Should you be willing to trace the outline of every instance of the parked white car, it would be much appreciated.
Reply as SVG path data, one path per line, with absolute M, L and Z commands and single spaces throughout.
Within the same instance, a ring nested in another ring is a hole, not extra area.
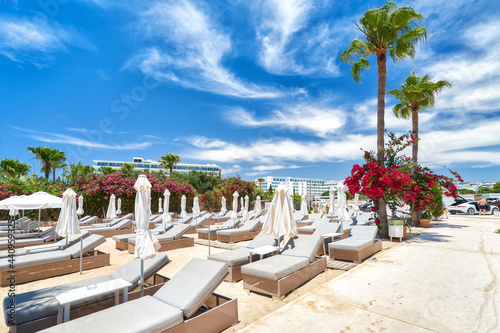
M 453 214 L 460 213 L 464 213 L 470 215 L 478 214 L 479 210 L 478 207 L 478 203 L 474 201 L 464 201 L 464 199 L 460 197 L 457 197 L 457 201 L 453 204 L 448 207 L 448 209 L 449 213 Z M 490 205 L 487 205 L 486 212 L 486 213 L 491 214 L 493 215 L 494 213 L 499 211 L 499 207 L 494 206 Z

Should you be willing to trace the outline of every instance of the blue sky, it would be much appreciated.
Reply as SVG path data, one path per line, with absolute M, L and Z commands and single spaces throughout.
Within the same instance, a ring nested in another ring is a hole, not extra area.
M 0 145 L 0 157 L 18 158 L 41 169 L 26 150 L 26 146 L 48 146 L 64 150 L 72 163 L 91 163 L 95 159 L 130 160 L 135 156 L 156 159 L 167 153 L 177 153 L 186 163 L 218 163 L 227 175 L 239 174 L 249 180 L 268 175 L 337 179 L 345 179 L 354 163 L 362 163 L 360 148 L 375 148 L 377 75 L 375 58 L 359 85 L 349 75 L 349 66 L 339 62 L 339 54 L 358 35 L 351 20 L 359 19 L 367 9 L 384 5 L 383 1 L 274 0 L 270 1 L 194 1 L 43 0 L 0 3 L 0 109 L 2 115 Z M 421 163 L 445 165 L 462 174 L 466 181 L 499 181 L 500 149 L 500 40 L 500 3 L 485 1 L 398 1 L 398 5 L 410 5 L 426 16 L 421 24 L 429 30 L 428 42 L 418 46 L 416 59 L 388 65 L 387 90 L 397 88 L 414 69 L 418 75 L 430 74 L 434 80 L 449 80 L 454 87 L 439 97 L 435 108 L 420 114 L 420 159 Z M 391 132 L 404 133 L 410 129 L 410 121 L 394 118 L 391 108 L 396 102 L 387 96 L 386 126 Z

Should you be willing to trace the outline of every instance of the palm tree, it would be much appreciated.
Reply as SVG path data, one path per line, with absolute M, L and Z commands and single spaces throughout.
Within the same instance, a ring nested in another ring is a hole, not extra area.
M 427 35 L 427 30 L 417 24 L 424 18 L 422 14 L 418 13 L 411 7 L 399 7 L 389 0 L 383 7 L 367 10 L 358 22 L 354 21 L 355 26 L 361 33 L 361 37 L 352 40 L 349 48 L 341 53 L 340 57 L 341 61 L 352 64 L 351 73 L 355 81 L 359 83 L 363 72 L 371 67 L 367 58 L 372 55 L 376 55 L 378 71 L 377 132 L 377 159 L 382 162 L 384 158 L 385 100 L 387 73 L 386 62 L 388 53 L 394 62 L 408 58 L 414 58 L 415 52 L 415 46 L 417 42 L 425 40 Z M 379 200 L 379 214 L 382 224 L 387 222 L 386 204 L 384 200 Z
M 262 191 L 262 186 L 261 186 L 264 181 L 265 183 L 265 179 L 263 178 L 258 178 L 257 181 L 259 183 L 259 187 Z
M 4 159 L 0 161 L 0 174 L 2 174 L 10 178 L 14 178 L 27 175 L 31 168 L 28 164 L 27 164 L 15 159 L 5 158 Z
M 169 173 L 172 174 L 173 167 L 177 165 L 181 160 L 179 155 L 171 154 L 169 152 L 169 154 L 162 156 L 159 161 L 160 166 L 161 166 L 166 169 L 168 168 L 169 169 Z
M 405 83 L 401 85 L 401 90 L 394 89 L 387 92 L 395 97 L 400 103 L 393 107 L 393 111 L 396 117 L 407 119 L 412 118 L 412 136 L 418 140 L 413 141 L 412 150 L 412 158 L 413 162 L 412 173 L 416 172 L 418 160 L 419 117 L 419 112 L 434 107 L 435 101 L 435 97 L 445 88 L 449 88 L 452 86 L 450 82 L 442 80 L 435 82 L 430 81 L 430 76 L 426 75 L 422 77 L 418 77 L 414 72 L 406 78 Z M 412 209 L 412 223 L 418 226 L 418 212 Z
M 66 159 L 65 153 L 57 149 L 52 149 L 48 147 L 28 147 L 27 150 L 33 154 L 36 159 L 40 160 L 40 164 L 42 165 L 42 170 L 45 174 L 45 178 L 48 179 L 51 170 L 54 170 L 54 177 L 55 179 L 55 169 L 62 167 L 63 163 Z

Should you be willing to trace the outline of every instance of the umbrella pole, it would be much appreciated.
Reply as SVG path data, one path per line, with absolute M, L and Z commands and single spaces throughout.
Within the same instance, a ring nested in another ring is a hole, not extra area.
M 143 297 L 144 281 L 144 267 L 143 262 L 144 262 L 142 258 L 141 261 L 141 276 L 140 280 L 141 286 L 141 297 Z
M 208 225 L 208 245 L 209 255 L 211 254 L 210 251 L 210 242 L 211 236 L 210 229 L 210 225 Z M 218 217 L 217 220 L 218 222 Z
M 81 237 L 81 242 L 80 240 L 81 245 L 80 254 L 80 274 L 82 274 L 82 258 L 83 242 L 83 237 Z

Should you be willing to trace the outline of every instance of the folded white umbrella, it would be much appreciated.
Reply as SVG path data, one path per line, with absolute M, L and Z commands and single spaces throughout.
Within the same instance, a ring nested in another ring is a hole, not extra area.
M 329 205 L 328 216 L 336 216 L 335 201 L 335 190 L 333 186 L 329 188 Z
M 359 204 L 359 193 L 356 193 L 354 199 L 353 211 L 357 212 L 360 211 Z
M 246 219 L 248 217 L 249 209 L 249 198 L 247 194 L 244 199 L 245 199 L 244 204 L 244 208 L 243 215 Z
M 141 259 L 141 296 L 143 289 L 144 282 L 143 273 L 143 260 L 152 258 L 156 255 L 156 251 L 159 250 L 160 246 L 159 242 L 149 229 L 149 222 L 151 214 L 151 184 L 145 175 L 139 175 L 139 176 L 134 186 L 136 193 L 134 210 L 135 218 L 137 224 L 136 241 L 134 256 Z
M 181 200 L 181 217 L 183 218 L 187 216 L 186 205 L 186 196 L 184 195 L 182 195 Z
M 117 215 L 121 215 L 122 214 L 121 207 L 121 202 L 122 204 L 121 198 L 118 198 L 117 201 L 117 208 L 116 213 Z
M 198 197 L 195 197 L 193 200 L 193 215 L 196 216 L 199 214 L 200 214 L 199 200 Z
M 221 199 L 221 208 L 220 215 L 222 215 L 226 214 L 227 210 L 226 205 L 226 198 L 223 196 Z
M 244 210 L 244 199 L 242 196 L 240 199 L 240 212 L 243 212 Z
M 338 203 L 339 207 L 338 212 L 339 221 L 341 226 L 341 230 L 343 233 L 343 227 L 345 223 L 347 226 L 351 224 L 352 220 L 347 210 L 347 202 L 346 195 L 344 191 L 344 186 L 343 182 L 339 182 L 337 186 L 338 194 Z
M 300 210 L 303 215 L 308 215 L 308 212 L 306 199 L 305 195 L 302 195 L 301 202 L 301 210 Z
M 162 200 L 161 196 L 159 199 L 158 212 L 159 213 L 163 213 Z
M 257 195 L 256 200 L 254 208 L 255 213 L 261 213 L 262 211 L 261 203 L 261 199 L 259 195 L 258 197 Z
M 66 242 L 68 241 L 68 237 L 81 233 L 80 225 L 79 224 L 76 206 L 76 193 L 69 187 L 63 194 L 62 205 L 55 231 L 58 235 L 62 237 L 66 237 Z M 80 254 L 80 275 L 82 272 L 82 263 L 83 241 L 83 237 L 80 244 L 81 245 Z
M 171 222 L 171 216 L 169 212 L 169 207 L 170 195 L 171 195 L 168 189 L 165 189 L 164 193 L 164 197 L 163 210 L 164 210 L 163 217 L 163 221 L 165 227 L 165 223 Z
M 80 195 L 78 199 L 78 204 L 77 215 L 81 216 L 84 213 L 83 206 L 84 199 L 82 195 Z
M 274 196 L 267 214 L 266 219 L 261 230 L 266 234 L 273 234 L 276 239 L 283 237 L 284 243 L 285 245 L 289 239 L 294 237 L 298 234 L 297 225 L 293 216 L 293 210 L 287 193 L 288 189 L 284 185 L 280 185 L 276 188 Z
M 117 217 L 116 210 L 116 203 L 115 196 L 116 195 L 112 194 L 109 199 L 108 210 L 107 208 L 106 218 L 110 219 L 114 219 Z
M 237 219 L 238 205 L 238 197 L 239 195 L 237 191 L 236 190 L 233 194 L 232 210 L 231 217 L 229 218 L 233 219 Z

